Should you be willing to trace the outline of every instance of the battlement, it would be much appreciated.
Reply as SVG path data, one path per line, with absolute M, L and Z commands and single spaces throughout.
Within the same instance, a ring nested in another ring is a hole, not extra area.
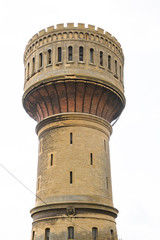
M 40 31 L 31 38 L 28 43 L 25 49 L 24 57 L 24 61 L 31 52 L 36 48 L 50 42 L 55 42 L 61 40 L 69 40 L 80 39 L 84 41 L 88 41 L 97 42 L 100 44 L 105 45 L 109 48 L 114 52 L 121 56 L 121 57 L 123 61 L 124 57 L 122 49 L 120 44 L 114 36 L 107 32 L 103 29 L 98 27 L 97 28 L 93 25 L 88 24 L 88 28 L 82 23 L 78 23 L 78 25 L 77 26 L 72 23 L 67 23 L 66 27 L 64 24 L 57 24 L 56 27 L 52 26 L 49 27 Z

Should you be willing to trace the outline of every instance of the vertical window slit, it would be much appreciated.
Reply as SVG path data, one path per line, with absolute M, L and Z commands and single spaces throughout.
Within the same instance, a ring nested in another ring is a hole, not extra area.
M 90 153 L 90 165 L 93 165 L 93 155 L 94 154 Z
M 73 178 L 72 171 L 70 171 L 70 184 L 74 183 L 73 182 Z
M 62 50 L 60 46 L 58 49 L 58 62 L 61 62 L 62 60 Z
M 51 64 L 52 61 L 51 56 L 51 49 L 48 49 L 48 59 L 47 63 L 50 64 Z
M 41 52 L 39 55 L 39 67 L 41 68 L 43 64 L 43 57 Z
M 83 47 L 81 47 L 83 46 L 79 47 L 79 61 L 83 61 Z
M 71 132 L 70 134 L 70 144 L 74 143 L 73 142 L 73 137 Z
M 74 239 L 74 227 L 68 227 L 68 239 Z
M 106 140 L 104 138 L 104 149 L 106 153 Z
M 28 66 L 27 77 L 29 79 L 30 67 L 30 63 L 28 63 Z
M 39 68 L 41 68 L 43 64 L 43 57 L 41 52 L 39 55 Z
M 103 66 L 103 53 L 104 52 L 100 51 L 100 66 Z
M 32 240 L 35 240 L 35 231 L 33 231 L 32 234 Z
M 121 73 L 121 65 L 120 67 L 120 74 L 119 72 L 120 76 L 120 82 L 122 80 Z
M 45 231 L 45 240 L 49 240 L 50 238 L 50 228 L 46 228 Z
M 92 230 L 92 240 L 97 240 L 98 233 L 98 229 L 95 227 L 93 227 Z
M 35 73 L 35 58 L 33 58 L 32 61 L 32 73 Z
M 117 61 L 115 59 L 115 74 L 117 77 Z
M 40 178 L 38 178 L 37 187 L 37 191 L 41 190 L 40 189 Z
M 111 57 L 112 56 L 108 55 L 108 69 L 111 70 Z
M 90 50 L 90 63 L 93 63 L 93 55 L 94 51 L 92 47 Z
M 114 240 L 114 232 L 111 228 L 110 232 L 111 234 L 111 240 Z
M 50 163 L 51 166 L 53 166 L 53 154 L 51 154 Z
M 108 189 L 108 177 L 106 177 L 106 189 Z
M 72 61 L 72 46 L 69 46 L 68 49 L 68 61 Z

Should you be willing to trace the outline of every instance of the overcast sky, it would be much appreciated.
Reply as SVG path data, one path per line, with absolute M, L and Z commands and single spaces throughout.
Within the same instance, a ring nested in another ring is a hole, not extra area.
M 24 78 L 23 53 L 28 40 L 37 32 L 52 25 L 69 22 L 91 24 L 104 29 L 116 37 L 122 46 L 125 57 L 124 78 L 126 102 L 126 107 L 119 120 L 114 126 L 110 142 L 110 146 L 112 173 L 112 181 L 114 205 L 119 211 L 117 222 L 118 237 L 123 240 L 143 240 L 160 239 L 160 122 L 160 24 L 160 0 L 154 0 L 84 0 L 78 1 L 74 0 L 48 0 L 44 1 L 30 0 L 26 1 L 20 0 L 3 0 L 0 4 L 0 106 L 1 113 L 0 124 L 0 162 L 31 190 L 35 193 L 36 185 L 38 150 L 38 140 L 35 132 L 36 122 L 27 115 L 22 106 L 22 101 Z M 11 176 L 0 166 L 0 238 L 4 240 L 29 240 L 31 235 L 31 228 L 32 220 L 29 212 L 35 202 L 35 196 L 32 194 Z

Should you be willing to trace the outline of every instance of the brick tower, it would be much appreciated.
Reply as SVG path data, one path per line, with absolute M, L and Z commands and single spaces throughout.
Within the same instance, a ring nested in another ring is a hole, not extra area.
M 31 211 L 31 215 L 33 219 L 32 234 L 32 240 L 66 240 L 70 239 L 81 240 L 118 240 L 115 221 L 118 211 L 113 207 L 111 180 L 109 148 L 109 140 L 112 130 L 111 123 L 118 118 L 125 106 L 125 101 L 123 83 L 123 72 L 124 56 L 120 45 L 116 39 L 107 32 L 100 28 L 95 29 L 92 24 L 87 27 L 83 24 L 74 25 L 70 22 L 65 28 L 63 24 L 58 24 L 56 28 L 50 27 L 33 36 L 27 44 L 24 55 L 25 75 L 25 79 L 23 101 L 23 105 L 27 113 L 38 123 L 36 129 L 39 140 L 39 150 L 37 180 L 37 187 L 36 192 L 37 196 L 35 206 Z

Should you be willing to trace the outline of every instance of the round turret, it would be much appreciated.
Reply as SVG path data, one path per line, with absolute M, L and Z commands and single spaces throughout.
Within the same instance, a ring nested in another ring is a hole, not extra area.
M 63 24 L 58 24 L 55 30 L 53 26 L 41 31 L 33 37 L 28 43 L 24 54 L 25 76 L 23 103 L 24 107 L 28 114 L 38 122 L 46 118 L 55 114 L 71 112 L 76 112 L 87 113 L 99 116 L 110 122 L 117 118 L 123 110 L 125 103 L 123 83 L 123 72 L 124 56 L 120 45 L 116 39 L 99 27 L 96 31 L 94 26 L 90 25 L 86 29 L 84 24 L 80 24 L 76 27 L 70 22 L 65 28 Z

